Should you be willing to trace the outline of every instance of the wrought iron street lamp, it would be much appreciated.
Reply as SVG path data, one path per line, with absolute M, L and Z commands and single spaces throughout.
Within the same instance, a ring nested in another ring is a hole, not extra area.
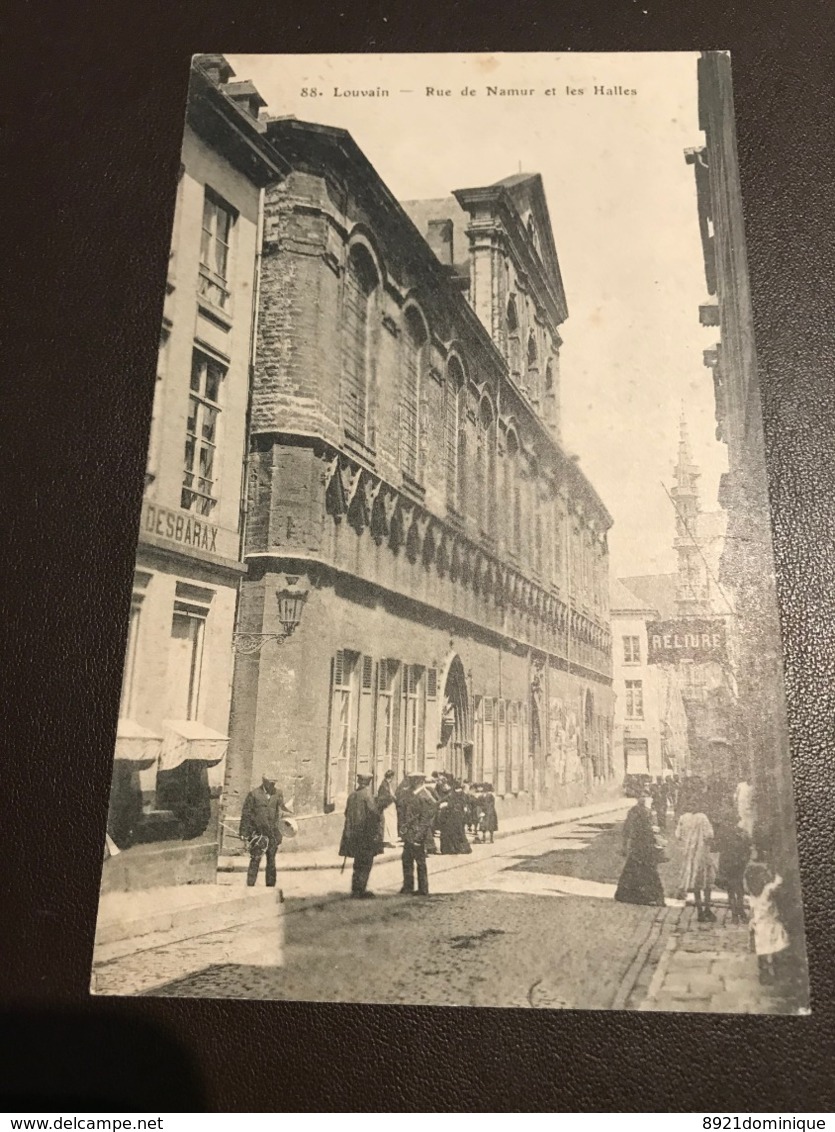
M 310 593 L 311 583 L 307 578 L 300 575 L 284 574 L 276 591 L 278 606 L 278 618 L 282 628 L 281 633 L 262 633 L 234 632 L 233 637 L 233 648 L 237 655 L 251 655 L 259 652 L 265 644 L 271 641 L 282 642 L 292 635 L 300 622 L 303 610 Z

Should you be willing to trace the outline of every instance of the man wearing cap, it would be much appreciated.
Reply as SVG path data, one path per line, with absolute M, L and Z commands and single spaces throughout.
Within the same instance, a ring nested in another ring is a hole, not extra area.
M 401 796 L 400 814 L 404 847 L 402 856 L 403 886 L 400 893 L 424 896 L 429 896 L 427 863 L 427 839 L 431 836 L 438 805 L 423 774 L 411 774 L 409 778 L 409 790 Z M 415 892 L 415 867 L 417 872 L 417 892 Z
M 276 854 L 283 838 L 280 826 L 282 814 L 291 812 L 285 805 L 282 792 L 276 788 L 279 767 L 273 764 L 264 771 L 261 785 L 250 792 L 245 800 L 238 833 L 250 852 L 250 861 L 247 873 L 247 886 L 255 886 L 262 857 L 266 855 L 265 881 L 267 886 L 274 887 L 277 879 Z
M 344 826 L 339 852 L 343 858 L 353 858 L 351 898 L 362 899 L 372 898 L 375 894 L 367 890 L 367 886 L 375 856 L 383 851 L 383 827 L 380 814 L 389 802 L 383 799 L 375 800 L 371 788 L 372 776 L 361 774 L 357 776 L 357 788 L 347 799 Z

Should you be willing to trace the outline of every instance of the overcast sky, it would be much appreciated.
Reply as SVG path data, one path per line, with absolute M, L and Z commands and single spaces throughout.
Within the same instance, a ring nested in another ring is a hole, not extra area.
M 673 510 L 661 484 L 671 485 L 683 403 L 694 457 L 702 470 L 702 507 L 715 510 L 719 476 L 726 467 L 724 447 L 716 442 L 712 380 L 701 353 L 716 342 L 718 331 L 699 326 L 698 308 L 706 295 L 692 167 L 685 164 L 683 149 L 703 144 L 697 117 L 696 54 L 541 55 L 227 56 L 239 80 L 252 79 L 271 113 L 347 128 L 397 198 L 405 200 L 446 196 L 457 188 L 489 184 L 518 171 L 542 173 L 568 304 L 561 358 L 564 439 L 616 520 L 610 536 L 613 577 L 675 570 Z M 370 90 L 380 86 L 392 92 L 389 98 L 335 97 L 334 91 Z M 487 86 L 536 91 L 526 96 L 489 96 Z M 635 90 L 637 94 L 594 95 L 594 85 Z M 426 86 L 453 91 L 451 97 L 426 96 Z M 302 88 L 321 90 L 320 97 L 301 96 Z M 565 86 L 586 91 L 583 95 L 566 95 Z M 478 91 L 474 97 L 460 94 L 464 86 Z

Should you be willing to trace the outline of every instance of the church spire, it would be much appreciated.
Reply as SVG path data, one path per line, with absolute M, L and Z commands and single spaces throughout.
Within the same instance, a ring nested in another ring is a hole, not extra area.
M 698 485 L 700 470 L 693 460 L 690 449 L 686 418 L 682 409 L 679 427 L 678 456 L 674 471 L 675 483 L 670 493 L 675 507 L 676 534 L 674 545 L 678 560 L 677 579 L 677 609 L 679 617 L 695 617 L 708 615 L 708 591 L 705 565 L 699 549 L 698 519 L 700 511 Z

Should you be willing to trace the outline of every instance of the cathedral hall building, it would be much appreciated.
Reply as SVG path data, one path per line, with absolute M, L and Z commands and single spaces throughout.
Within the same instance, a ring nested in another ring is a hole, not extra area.
M 578 803 L 614 790 L 607 531 L 613 522 L 593 487 L 560 442 L 559 329 L 568 312 L 541 176 L 520 174 L 493 185 L 459 190 L 447 199 L 399 204 L 347 131 L 287 118 L 268 121 L 266 137 L 290 168 L 287 177 L 266 188 L 252 407 L 243 577 L 226 791 L 227 824 L 234 827 L 243 799 L 268 764 L 278 762 L 281 788 L 299 817 L 300 835 L 288 848 L 334 843 L 356 774 L 447 771 L 468 780 L 493 784 L 501 817 Z M 284 637 L 294 593 L 297 625 Z

